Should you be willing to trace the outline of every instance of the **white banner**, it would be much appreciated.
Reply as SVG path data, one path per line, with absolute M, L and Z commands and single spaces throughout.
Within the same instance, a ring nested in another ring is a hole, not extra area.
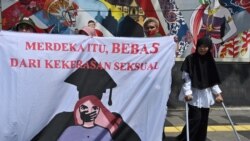
M 106 37 L 91 37 L 79 35 L 55 35 L 39 34 L 19 33 L 0 31 L 0 96 L 1 100 L 0 105 L 0 141 L 15 141 L 44 140 L 49 141 L 58 140 L 77 140 L 87 138 L 86 140 L 102 140 L 106 141 L 110 140 L 149 141 L 161 141 L 163 127 L 166 114 L 166 105 L 170 93 L 171 79 L 171 70 L 174 64 L 175 58 L 175 51 L 176 45 L 172 36 L 152 38 L 128 38 Z

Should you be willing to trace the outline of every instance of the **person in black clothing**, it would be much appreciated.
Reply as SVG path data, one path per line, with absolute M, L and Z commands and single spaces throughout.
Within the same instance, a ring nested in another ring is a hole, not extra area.
M 188 102 L 189 112 L 188 110 L 189 122 L 189 133 L 190 141 L 206 141 L 209 111 L 210 106 L 214 104 L 214 95 L 215 97 L 215 101 L 219 103 L 223 101 L 221 94 L 221 90 L 218 85 L 221 83 L 214 59 L 210 50 L 211 50 L 213 44 L 211 39 L 207 37 L 203 37 L 197 41 L 196 49 L 195 53 L 188 55 L 185 59 L 181 67 L 182 74 L 182 78 L 184 82 L 179 96 L 179 100 L 186 102 Z M 177 140 L 182 141 L 186 141 L 186 125 L 180 134 L 177 138 Z
M 15 31 L 20 32 L 24 32 L 35 33 L 37 32 L 35 26 L 35 24 L 31 18 L 27 17 L 23 17 L 16 25 L 14 29 Z

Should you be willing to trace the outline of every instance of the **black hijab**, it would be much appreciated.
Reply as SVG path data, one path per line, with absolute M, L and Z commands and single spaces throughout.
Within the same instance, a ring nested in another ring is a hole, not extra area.
M 203 37 L 197 41 L 196 50 L 196 52 L 186 57 L 181 67 L 181 71 L 185 71 L 185 72 L 189 73 L 192 84 L 192 87 L 200 89 L 202 89 L 214 86 L 215 84 L 219 84 L 221 83 L 216 66 L 215 61 L 212 55 L 210 50 L 211 50 L 213 44 L 212 43 L 211 39 L 207 37 Z M 198 52 L 198 48 L 202 46 L 200 45 L 204 45 L 208 47 L 210 47 L 209 48 L 208 52 L 204 55 L 200 55 Z

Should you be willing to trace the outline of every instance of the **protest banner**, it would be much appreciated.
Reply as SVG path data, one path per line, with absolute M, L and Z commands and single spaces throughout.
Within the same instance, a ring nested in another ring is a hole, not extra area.
M 96 137 L 100 137 L 106 140 L 123 140 L 160 141 L 166 114 L 166 105 L 171 89 L 171 70 L 175 62 L 175 57 L 176 45 L 173 36 L 168 36 L 153 38 L 128 38 L 106 37 L 92 37 L 80 35 L 64 35 L 20 33 L 0 31 L 0 97 L 2 101 L 0 104 L 0 141 L 48 140 L 62 140 L 84 138 L 90 138 L 100 140 Z

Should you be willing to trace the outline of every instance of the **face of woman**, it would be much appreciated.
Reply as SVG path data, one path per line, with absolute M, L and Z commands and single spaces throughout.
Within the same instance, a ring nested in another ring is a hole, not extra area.
M 35 32 L 33 27 L 27 24 L 20 24 L 18 27 L 17 31 L 19 32 L 23 32 L 34 33 Z
M 204 55 L 208 52 L 209 48 L 208 46 L 202 45 L 199 47 L 198 48 L 198 52 L 200 55 Z
M 153 36 L 158 33 L 158 28 L 155 22 L 149 22 L 145 28 L 146 35 L 149 37 Z
M 80 106 L 79 110 L 81 115 L 82 120 L 85 122 L 87 122 L 94 121 L 97 116 L 99 112 L 99 109 L 101 109 L 97 106 L 93 104 L 89 101 L 88 101 L 84 103 Z

